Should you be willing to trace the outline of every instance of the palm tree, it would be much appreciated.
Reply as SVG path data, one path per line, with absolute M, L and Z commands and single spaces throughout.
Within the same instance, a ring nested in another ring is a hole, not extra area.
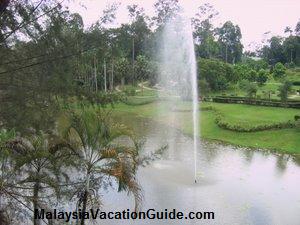
M 32 212 L 41 208 L 49 209 L 49 205 L 53 197 L 59 196 L 62 181 L 67 182 L 68 180 L 68 176 L 61 168 L 68 165 L 66 158 L 67 159 L 74 154 L 70 145 L 56 135 L 52 134 L 46 134 L 40 131 L 27 137 L 18 137 L 6 143 L 6 148 L 10 150 L 13 153 L 11 157 L 13 160 L 13 171 L 15 171 L 17 183 L 12 184 L 9 186 L 14 192 L 4 192 L 9 195 L 24 206 Z M 36 225 L 40 224 L 40 220 L 33 218 L 33 224 Z M 26 204 L 23 202 L 30 202 L 33 206 Z
M 2 129 L 0 132 L 0 168 L 1 166 L 0 175 L 0 225 L 5 225 L 10 224 L 9 219 L 10 215 L 9 214 L 10 211 L 14 211 L 19 209 L 19 204 L 8 204 L 8 202 L 14 202 L 18 192 L 12 188 L 17 183 L 15 174 L 13 170 L 13 164 L 11 159 L 11 155 L 6 146 L 6 142 L 11 139 L 15 137 L 16 133 L 15 134 L 14 130 L 9 131 Z
M 141 188 L 136 179 L 136 175 L 137 167 L 152 159 L 157 156 L 162 149 L 154 153 L 148 157 L 140 157 L 140 151 L 142 146 L 142 142 L 137 140 L 124 126 L 113 124 L 109 120 L 109 112 L 104 111 L 97 107 L 85 108 L 78 111 L 71 111 L 70 124 L 66 129 L 66 136 L 68 141 L 72 146 L 72 148 L 77 150 L 79 158 L 80 165 L 83 170 L 83 185 L 74 193 L 79 197 L 77 204 L 78 208 L 81 208 L 82 213 L 87 211 L 88 204 L 92 207 L 101 204 L 101 200 L 97 192 L 102 185 L 113 185 L 110 181 L 115 180 L 118 184 L 118 191 L 127 191 L 133 195 L 135 200 L 135 210 L 138 211 L 142 198 Z M 122 145 L 117 142 L 117 138 L 125 135 L 132 141 L 130 145 Z M 81 225 L 85 224 L 84 218 L 80 222 Z

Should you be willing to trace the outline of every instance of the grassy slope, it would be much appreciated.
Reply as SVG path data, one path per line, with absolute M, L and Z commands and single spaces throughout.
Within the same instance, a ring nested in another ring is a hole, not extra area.
M 269 98 L 268 93 L 271 92 L 271 98 L 273 99 L 280 100 L 280 97 L 278 96 L 279 92 L 278 90 L 281 85 L 281 82 L 273 79 L 272 79 L 268 81 L 268 82 L 261 86 L 258 86 L 257 96 L 259 96 L 262 98 Z M 246 92 L 242 90 L 237 86 L 239 85 L 234 85 L 228 90 L 216 92 L 209 94 L 213 96 L 218 95 L 222 95 L 224 94 L 228 96 L 232 95 L 241 96 L 246 96 Z M 300 68 L 296 68 L 298 69 L 288 69 L 286 72 L 286 78 L 291 81 L 299 81 L 300 83 Z M 290 99 L 299 100 L 300 100 L 300 96 L 295 96 L 296 90 L 300 90 L 300 86 L 295 86 L 295 84 L 292 88 L 294 93 L 292 95 L 294 96 L 290 96 Z
M 217 126 L 214 121 L 215 117 L 215 113 L 212 111 L 202 111 L 200 124 L 201 132 L 201 137 L 209 139 L 222 141 L 237 145 L 258 148 L 265 148 L 300 155 L 300 132 L 296 128 L 290 129 L 274 130 L 249 133 L 243 133 L 225 130 Z M 276 108 L 231 104 L 203 103 L 203 106 L 210 105 L 225 114 L 227 120 L 233 122 L 241 122 L 247 124 L 263 124 L 282 121 L 292 120 L 295 114 L 300 114 L 300 110 L 294 109 Z M 149 104 L 136 106 L 130 106 L 123 104 L 116 105 L 116 112 L 129 114 L 151 118 L 158 114 L 156 109 L 159 108 L 159 121 L 172 125 L 174 122 L 171 115 L 167 115 L 164 109 L 166 107 L 166 103 L 153 103 Z M 181 128 L 186 134 L 192 134 L 192 121 L 190 113 L 186 112 L 174 112 L 179 116 L 180 120 L 175 122 L 177 127 Z M 188 107 L 183 104 L 183 108 Z M 184 124 L 180 122 L 184 120 Z

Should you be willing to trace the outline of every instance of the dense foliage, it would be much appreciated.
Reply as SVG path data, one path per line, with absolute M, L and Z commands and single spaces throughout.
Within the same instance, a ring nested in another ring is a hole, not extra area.
M 236 81 L 236 77 L 233 69 L 231 65 L 221 61 L 213 59 L 199 59 L 198 62 L 198 78 L 201 80 L 206 80 L 208 84 L 210 89 L 215 90 L 225 90 L 230 82 L 234 82 Z

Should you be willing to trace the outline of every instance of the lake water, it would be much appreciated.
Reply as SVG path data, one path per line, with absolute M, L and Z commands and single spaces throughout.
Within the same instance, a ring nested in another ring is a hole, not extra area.
M 130 124 L 136 132 L 147 139 L 145 146 L 145 152 L 153 151 L 163 145 L 168 144 L 169 148 L 165 153 L 163 159 L 153 162 L 150 166 L 139 169 L 138 179 L 143 189 L 144 196 L 143 209 L 153 208 L 157 210 L 176 209 L 184 212 L 193 211 L 215 211 L 215 220 L 178 220 L 174 221 L 158 220 L 153 221 L 149 220 L 122 220 L 102 221 L 101 224 L 123 225 L 128 224 L 200 224 L 241 225 L 300 225 L 300 165 L 288 156 L 284 155 L 278 156 L 272 153 L 252 150 L 203 141 L 197 156 L 198 180 L 197 184 L 194 183 L 193 172 L 193 143 L 192 138 L 173 128 L 158 124 L 152 121 L 140 118 L 124 118 L 118 119 L 125 124 Z M 134 205 L 133 198 L 125 193 L 119 193 L 115 191 L 103 192 L 104 211 L 121 211 L 128 208 L 133 209 Z M 173 140 L 168 139 L 173 131 Z

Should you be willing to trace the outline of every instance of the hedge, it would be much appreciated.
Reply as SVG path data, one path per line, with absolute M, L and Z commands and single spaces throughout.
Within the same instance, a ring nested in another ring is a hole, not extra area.
M 233 131 L 240 132 L 253 132 L 270 130 L 279 129 L 289 128 L 293 128 L 296 126 L 295 122 L 291 121 L 275 123 L 271 124 L 258 125 L 250 127 L 245 127 L 239 124 L 231 124 L 225 121 L 223 115 L 219 113 L 217 113 L 217 115 L 215 119 L 216 124 L 221 128 Z
M 300 108 L 300 101 L 294 100 L 290 100 L 286 102 L 282 102 L 277 100 L 272 100 L 260 99 L 241 97 L 231 97 L 217 96 L 215 97 L 206 97 L 202 99 L 205 101 L 209 101 L 222 103 L 226 103 L 245 104 L 256 105 L 263 106 L 282 107 L 296 108 Z

